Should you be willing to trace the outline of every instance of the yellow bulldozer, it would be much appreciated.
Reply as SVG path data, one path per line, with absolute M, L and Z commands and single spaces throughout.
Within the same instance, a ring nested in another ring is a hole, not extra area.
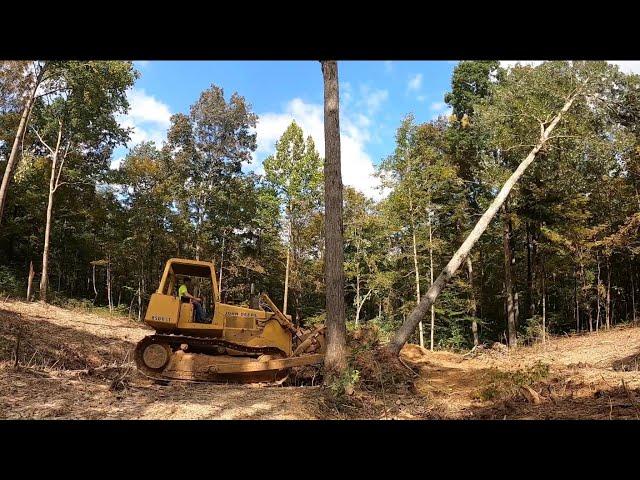
M 295 325 L 290 316 L 282 313 L 265 293 L 254 300 L 254 309 L 244 305 L 229 305 L 221 302 L 216 279 L 214 264 L 210 262 L 173 258 L 166 263 L 158 289 L 151 297 L 144 319 L 145 323 L 156 330 L 156 334 L 145 337 L 137 344 L 134 354 L 137 367 L 146 376 L 159 381 L 176 380 L 218 382 L 257 382 L 282 383 L 292 367 L 321 364 L 324 358 L 325 346 L 325 326 L 310 330 L 305 330 Z M 203 318 L 196 316 L 193 296 L 179 296 L 179 287 L 186 277 L 194 280 L 193 288 L 199 299 Z

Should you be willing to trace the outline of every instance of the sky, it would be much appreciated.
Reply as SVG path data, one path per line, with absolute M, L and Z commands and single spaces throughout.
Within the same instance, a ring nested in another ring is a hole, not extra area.
M 129 144 L 114 151 L 111 167 L 117 167 L 129 148 L 143 141 L 153 140 L 159 147 L 164 142 L 171 114 L 186 113 L 202 92 L 213 84 L 222 87 L 226 100 L 235 92 L 244 97 L 258 116 L 256 131 L 258 148 L 251 163 L 243 168 L 262 173 L 262 161 L 274 151 L 275 143 L 294 119 L 301 127 L 306 135 L 312 135 L 319 153 L 324 156 L 323 111 L 323 81 L 319 61 L 135 61 L 134 65 L 141 75 L 128 94 L 131 111 L 120 119 L 122 125 L 134 128 Z M 372 174 L 381 160 L 393 152 L 395 131 L 406 114 L 413 113 L 418 122 L 428 121 L 450 111 L 443 99 L 450 86 L 451 75 L 457 61 L 340 61 L 339 66 L 341 139 L 343 182 L 357 188 L 369 196 L 378 197 L 378 181 Z
M 258 116 L 256 131 L 258 147 L 251 164 L 243 165 L 244 169 L 262 173 L 262 161 L 274 151 L 275 143 L 293 119 L 301 126 L 306 135 L 312 135 L 319 153 L 324 157 L 323 106 L 323 83 L 320 65 L 318 61 L 135 61 L 134 65 L 141 75 L 129 93 L 130 111 L 120 118 L 121 125 L 133 128 L 129 145 L 115 149 L 112 159 L 112 169 L 117 167 L 129 148 L 143 141 L 154 141 L 159 148 L 164 142 L 172 113 L 187 113 L 202 91 L 213 85 L 222 87 L 227 101 L 234 92 L 244 97 Z M 343 184 L 355 187 L 370 197 L 379 198 L 378 181 L 373 174 L 377 164 L 394 151 L 394 134 L 402 119 L 411 112 L 419 123 L 451 113 L 444 101 L 444 94 L 450 90 L 450 80 L 457 61 L 339 61 L 341 146 Z M 616 62 L 624 72 L 640 72 L 640 61 Z M 504 67 L 514 65 L 517 61 L 502 61 Z M 523 61 L 532 64 L 541 62 Z

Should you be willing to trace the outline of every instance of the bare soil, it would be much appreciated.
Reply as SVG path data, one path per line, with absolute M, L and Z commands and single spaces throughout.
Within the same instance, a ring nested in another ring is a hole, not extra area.
M 402 353 L 403 367 L 411 380 L 408 391 L 395 388 L 383 377 L 379 388 L 368 388 L 364 382 L 348 395 L 335 398 L 324 387 L 196 384 L 177 382 L 160 385 L 139 374 L 131 362 L 131 353 L 136 342 L 153 331 L 136 321 L 123 317 L 101 315 L 18 301 L 0 301 L 0 418 L 95 419 L 321 419 L 363 418 L 392 419 L 640 419 L 640 326 L 620 327 L 596 333 L 550 339 L 547 343 L 511 351 L 498 347 L 477 350 L 467 355 L 444 352 L 430 352 L 415 345 L 406 345 Z

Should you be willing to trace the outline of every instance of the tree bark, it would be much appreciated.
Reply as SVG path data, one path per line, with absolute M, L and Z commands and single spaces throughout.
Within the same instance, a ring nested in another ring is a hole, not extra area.
M 428 291 L 422 298 L 421 302 L 412 312 L 397 332 L 387 347 L 390 353 L 397 355 L 412 333 L 419 322 L 425 317 L 431 306 L 446 284 L 451 279 L 498 211 L 514 186 L 524 173 L 529 165 L 533 162 L 537 154 L 547 141 L 551 132 L 555 129 L 563 114 L 569 110 L 575 99 L 577 94 L 573 94 L 567 101 L 548 126 L 544 129 L 538 142 L 505 183 L 496 197 L 477 223 L 466 239 L 450 260 Z
M 21 117 L 11 150 L 0 186 L 0 225 L 2 222 L 3 214 L 6 201 L 9 184 L 12 178 L 15 167 L 17 163 L 19 147 L 25 134 L 31 112 L 36 96 L 37 90 L 42 80 L 46 66 L 42 66 L 35 79 L 34 84 L 31 89 L 22 113 Z
M 325 357 L 325 368 L 331 373 L 341 373 L 347 368 L 346 336 L 346 320 L 344 290 L 344 252 L 342 212 L 343 204 L 343 187 L 341 175 L 338 68 L 336 61 L 321 61 L 324 84 L 324 117 L 325 151 L 324 172 L 325 190 L 324 194 L 325 204 L 325 266 L 327 347 Z
M 510 243 L 511 231 L 511 223 L 509 218 L 505 200 L 503 207 L 504 222 L 503 235 L 504 265 L 505 306 L 506 322 L 507 326 L 509 347 L 514 348 L 517 346 L 516 324 L 512 280 L 512 255 Z

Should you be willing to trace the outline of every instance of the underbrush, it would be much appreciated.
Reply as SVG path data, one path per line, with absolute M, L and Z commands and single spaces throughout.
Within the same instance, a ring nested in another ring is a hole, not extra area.
M 476 397 L 482 401 L 495 400 L 502 400 L 514 397 L 521 393 L 523 388 L 529 387 L 549 376 L 549 365 L 538 361 L 533 365 L 517 371 L 503 371 L 496 369 L 490 369 L 485 375 L 484 382 L 485 386 L 481 388 Z

